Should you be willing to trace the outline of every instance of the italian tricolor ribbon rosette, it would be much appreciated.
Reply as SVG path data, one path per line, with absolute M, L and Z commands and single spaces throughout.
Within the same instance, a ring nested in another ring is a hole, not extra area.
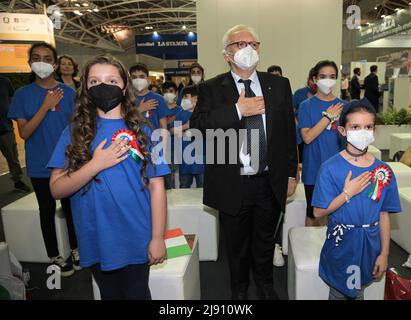
M 378 166 L 373 170 L 371 180 L 372 178 L 372 186 L 368 195 L 368 197 L 379 202 L 382 193 L 382 189 L 388 185 L 391 181 L 392 176 L 392 172 L 388 166 L 384 165 L 379 165 L 381 166 Z
M 143 159 L 144 161 L 144 156 L 142 151 L 140 147 L 137 143 L 136 135 L 130 130 L 126 129 L 122 129 L 124 130 L 120 130 L 116 131 L 112 137 L 112 143 L 118 140 L 123 140 L 127 142 L 127 146 L 131 147 L 128 151 L 128 152 L 137 163 L 140 163 Z

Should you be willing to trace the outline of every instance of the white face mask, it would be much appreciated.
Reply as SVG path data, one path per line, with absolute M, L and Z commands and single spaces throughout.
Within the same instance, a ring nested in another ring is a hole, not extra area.
M 197 84 L 201 82 L 202 78 L 202 76 L 197 75 L 193 75 L 192 74 L 191 79 L 194 84 Z
M 250 45 L 246 45 L 248 46 L 238 51 L 234 54 L 234 62 L 240 69 L 245 70 L 249 70 L 254 68 L 257 64 L 259 60 L 259 55 L 257 51 L 253 49 Z
M 371 130 L 350 130 L 352 131 L 347 131 L 347 141 L 353 146 L 359 150 L 364 150 L 375 140 L 374 137 L 374 132 Z
M 137 78 L 132 80 L 133 86 L 139 91 L 141 91 L 147 88 L 149 84 L 148 83 L 147 79 Z
M 165 101 L 169 104 L 173 103 L 176 97 L 177 96 L 173 93 L 165 93 L 164 96 Z
M 54 71 L 54 69 L 52 65 L 48 63 L 42 62 L 34 62 L 31 64 L 31 68 L 34 73 L 39 77 L 42 79 L 44 79 L 51 75 Z
M 328 95 L 332 90 L 336 84 L 336 80 L 334 79 L 321 79 L 317 81 L 317 86 L 318 88 L 323 94 Z
M 189 99 L 182 99 L 181 103 L 181 107 L 185 110 L 188 110 L 192 108 L 193 106 L 192 101 Z

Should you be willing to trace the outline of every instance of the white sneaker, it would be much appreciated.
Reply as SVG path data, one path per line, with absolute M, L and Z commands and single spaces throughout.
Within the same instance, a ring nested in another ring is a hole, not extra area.
M 275 244 L 274 257 L 273 262 L 274 266 L 279 267 L 281 267 L 285 265 L 285 262 L 283 256 L 282 248 L 279 244 Z
M 411 254 L 410 254 L 407 261 L 402 265 L 404 267 L 411 268 Z

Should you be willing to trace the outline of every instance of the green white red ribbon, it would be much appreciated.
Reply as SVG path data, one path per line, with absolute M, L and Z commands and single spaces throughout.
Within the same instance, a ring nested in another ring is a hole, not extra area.
M 128 152 L 137 163 L 140 163 L 143 159 L 144 161 L 144 156 L 142 151 L 140 147 L 137 143 L 137 140 L 135 135 L 131 130 L 125 129 L 120 130 L 116 131 L 112 137 L 112 143 L 118 140 L 123 140 L 127 141 L 127 145 L 131 147 L 128 151 Z
M 382 189 L 386 186 L 391 182 L 392 174 L 392 173 L 389 167 L 385 165 L 380 165 L 375 168 L 372 173 L 372 177 L 371 177 L 373 184 L 368 195 L 368 197 L 379 202 L 382 193 Z

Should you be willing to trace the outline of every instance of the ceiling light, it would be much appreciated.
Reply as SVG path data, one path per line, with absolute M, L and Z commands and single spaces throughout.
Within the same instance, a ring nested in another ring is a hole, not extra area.
M 146 26 L 145 29 L 147 30 L 151 30 L 154 28 L 151 26 Z
M 88 12 L 92 12 L 92 10 L 91 9 L 87 9 Z
M 375 8 L 374 6 L 374 10 L 378 10 L 378 9 L 377 5 Z
M 187 26 L 186 28 L 186 25 L 183 25 L 182 28 L 184 30 L 186 30 Z
M 154 31 L 153 34 L 154 36 L 158 36 L 158 32 L 156 31 Z
M 95 12 L 99 12 L 99 9 L 98 8 L 94 8 L 93 11 Z
M 77 15 L 82 16 L 83 14 L 78 10 L 74 10 L 73 12 Z
M 80 7 L 80 4 L 77 3 L 73 4 L 77 7 Z
M 86 2 L 82 4 L 82 6 L 87 7 L 90 5 Z
M 187 34 L 190 36 L 194 36 L 194 32 L 191 31 Z

